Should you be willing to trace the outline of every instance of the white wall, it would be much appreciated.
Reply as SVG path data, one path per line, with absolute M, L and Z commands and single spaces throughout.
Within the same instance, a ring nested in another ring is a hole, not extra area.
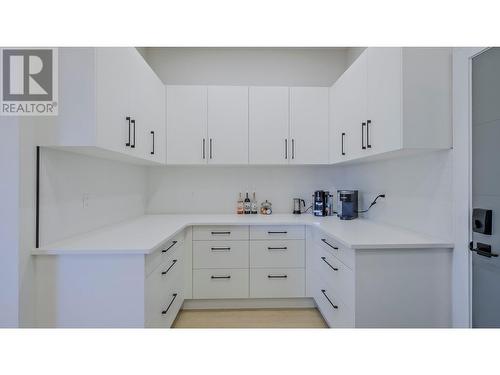
M 41 245 L 45 244 L 134 217 L 142 215 L 145 209 L 146 170 L 142 167 L 115 161 L 96 158 L 63 151 L 42 148 L 41 187 L 40 195 Z M 89 198 L 84 205 L 84 197 Z
M 371 201 L 380 193 L 386 193 L 386 198 L 378 201 L 364 217 L 416 231 L 451 241 L 452 233 L 452 150 L 427 153 L 415 156 L 409 156 L 392 160 L 387 160 L 350 165 L 342 167 L 339 175 L 339 186 L 348 189 L 358 189 L 360 193 L 360 210 L 368 207 Z
M 200 166 L 181 167 L 177 166 L 170 166 L 165 168 L 149 168 L 148 179 L 148 200 L 146 212 L 151 213 L 235 213 L 238 196 L 239 192 L 256 192 L 259 204 L 266 199 L 272 202 L 274 213 L 292 213 L 292 198 L 296 197 L 306 199 L 309 204 L 314 190 L 333 190 L 335 183 L 334 173 L 331 166 L 248 166 L 244 167 Z
M 206 85 L 267 85 L 290 86 L 330 86 L 346 70 L 346 48 L 146 48 L 145 52 L 141 47 L 140 51 L 144 53 L 148 62 L 165 84 Z
M 1 198 L 0 215 L 0 328 L 18 327 L 18 309 L 19 289 L 18 285 L 19 219 L 19 130 L 17 118 L 2 117 L 0 121 L 0 176 L 0 194 Z

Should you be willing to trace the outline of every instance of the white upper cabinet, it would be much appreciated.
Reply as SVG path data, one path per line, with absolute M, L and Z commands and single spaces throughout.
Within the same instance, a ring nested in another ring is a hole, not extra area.
M 208 151 L 209 146 L 207 138 L 207 87 L 201 86 L 166 86 L 167 137 L 167 164 L 206 164 L 209 156 Z
M 409 153 L 423 150 L 451 148 L 451 50 L 447 48 L 367 48 L 339 79 L 332 89 L 333 97 L 331 101 L 332 120 L 331 127 L 333 135 L 329 141 L 333 155 L 332 162 L 338 162 L 363 158 L 396 151 Z M 344 156 L 338 149 L 339 144 L 344 146 Z
M 290 92 L 290 164 L 328 164 L 329 160 L 329 88 L 325 87 L 291 87 Z
M 290 152 L 289 141 L 289 91 L 288 87 L 251 87 L 249 90 L 249 160 L 250 164 L 288 164 Z
M 248 87 L 238 86 L 212 86 L 208 88 L 208 162 L 212 164 L 248 164 Z
M 133 161 L 141 163 L 165 163 L 165 113 L 164 86 L 135 48 L 60 48 L 59 53 L 59 83 L 60 91 L 59 116 L 49 120 L 43 145 L 68 147 L 68 149 L 93 155 Z M 154 131 L 155 149 L 153 154 L 153 135 Z

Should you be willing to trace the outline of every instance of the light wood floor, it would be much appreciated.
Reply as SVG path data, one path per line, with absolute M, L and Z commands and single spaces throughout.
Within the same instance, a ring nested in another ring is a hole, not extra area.
M 181 310 L 178 315 L 173 325 L 173 328 L 327 328 L 326 324 L 318 310 L 311 308 L 297 308 L 295 309 L 236 309 L 192 310 Z

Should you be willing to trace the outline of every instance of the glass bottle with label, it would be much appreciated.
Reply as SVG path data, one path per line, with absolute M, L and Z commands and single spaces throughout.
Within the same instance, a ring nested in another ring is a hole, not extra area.
M 237 202 L 237 214 L 244 214 L 244 204 L 242 196 L 242 195 L 241 191 L 239 194 L 239 198 Z
M 257 193 L 253 192 L 253 197 L 251 203 L 251 214 L 257 214 L 258 212 L 257 205 L 256 194 Z
M 244 201 L 244 213 L 246 214 L 250 214 L 251 212 L 251 202 L 249 198 L 249 194 L 247 193 L 246 192 L 246 197 Z

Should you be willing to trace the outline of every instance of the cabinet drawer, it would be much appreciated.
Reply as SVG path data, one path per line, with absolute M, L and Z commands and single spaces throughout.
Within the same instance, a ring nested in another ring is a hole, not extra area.
M 328 285 L 329 289 L 333 289 L 340 298 L 350 307 L 354 310 L 354 271 L 349 268 L 328 251 L 322 248 L 316 250 L 314 262 L 316 266 L 315 269 L 318 270 L 317 275 Z
M 354 269 L 354 251 L 343 246 L 338 242 L 329 236 L 326 235 L 319 231 L 317 239 L 317 242 L 321 248 L 326 250 L 332 254 L 340 260 L 351 269 Z
M 248 268 L 249 260 L 249 255 L 248 253 L 249 241 L 195 241 L 193 244 L 193 269 L 206 268 Z
M 305 264 L 305 240 L 255 240 L 250 242 L 250 267 L 259 268 L 303 268 Z
M 314 294 L 314 299 L 322 315 L 328 324 L 330 328 L 354 328 L 355 322 L 354 312 L 339 298 L 337 296 L 334 291 L 330 289 L 323 281 L 319 280 L 315 284 L 317 285 Z
M 145 261 L 145 265 L 146 275 L 148 275 L 157 267 L 161 264 L 167 261 L 172 257 L 175 252 L 180 251 L 182 252 L 183 245 L 185 237 L 185 231 L 183 231 L 172 238 L 166 241 L 162 244 L 152 253 L 147 255 Z
M 249 240 L 249 226 L 195 226 L 193 229 L 193 240 L 197 241 L 200 240 Z
M 290 226 L 250 226 L 250 239 L 255 240 L 270 240 L 277 239 L 281 240 L 286 239 L 305 239 L 305 227 L 302 225 L 294 225 Z
M 305 273 L 304 269 L 294 269 L 272 268 L 266 269 L 250 269 L 250 298 L 280 298 L 305 297 Z
M 249 292 L 248 280 L 249 278 L 248 269 L 200 269 L 196 270 L 193 270 L 193 299 L 214 299 L 237 298 L 248 298 Z

